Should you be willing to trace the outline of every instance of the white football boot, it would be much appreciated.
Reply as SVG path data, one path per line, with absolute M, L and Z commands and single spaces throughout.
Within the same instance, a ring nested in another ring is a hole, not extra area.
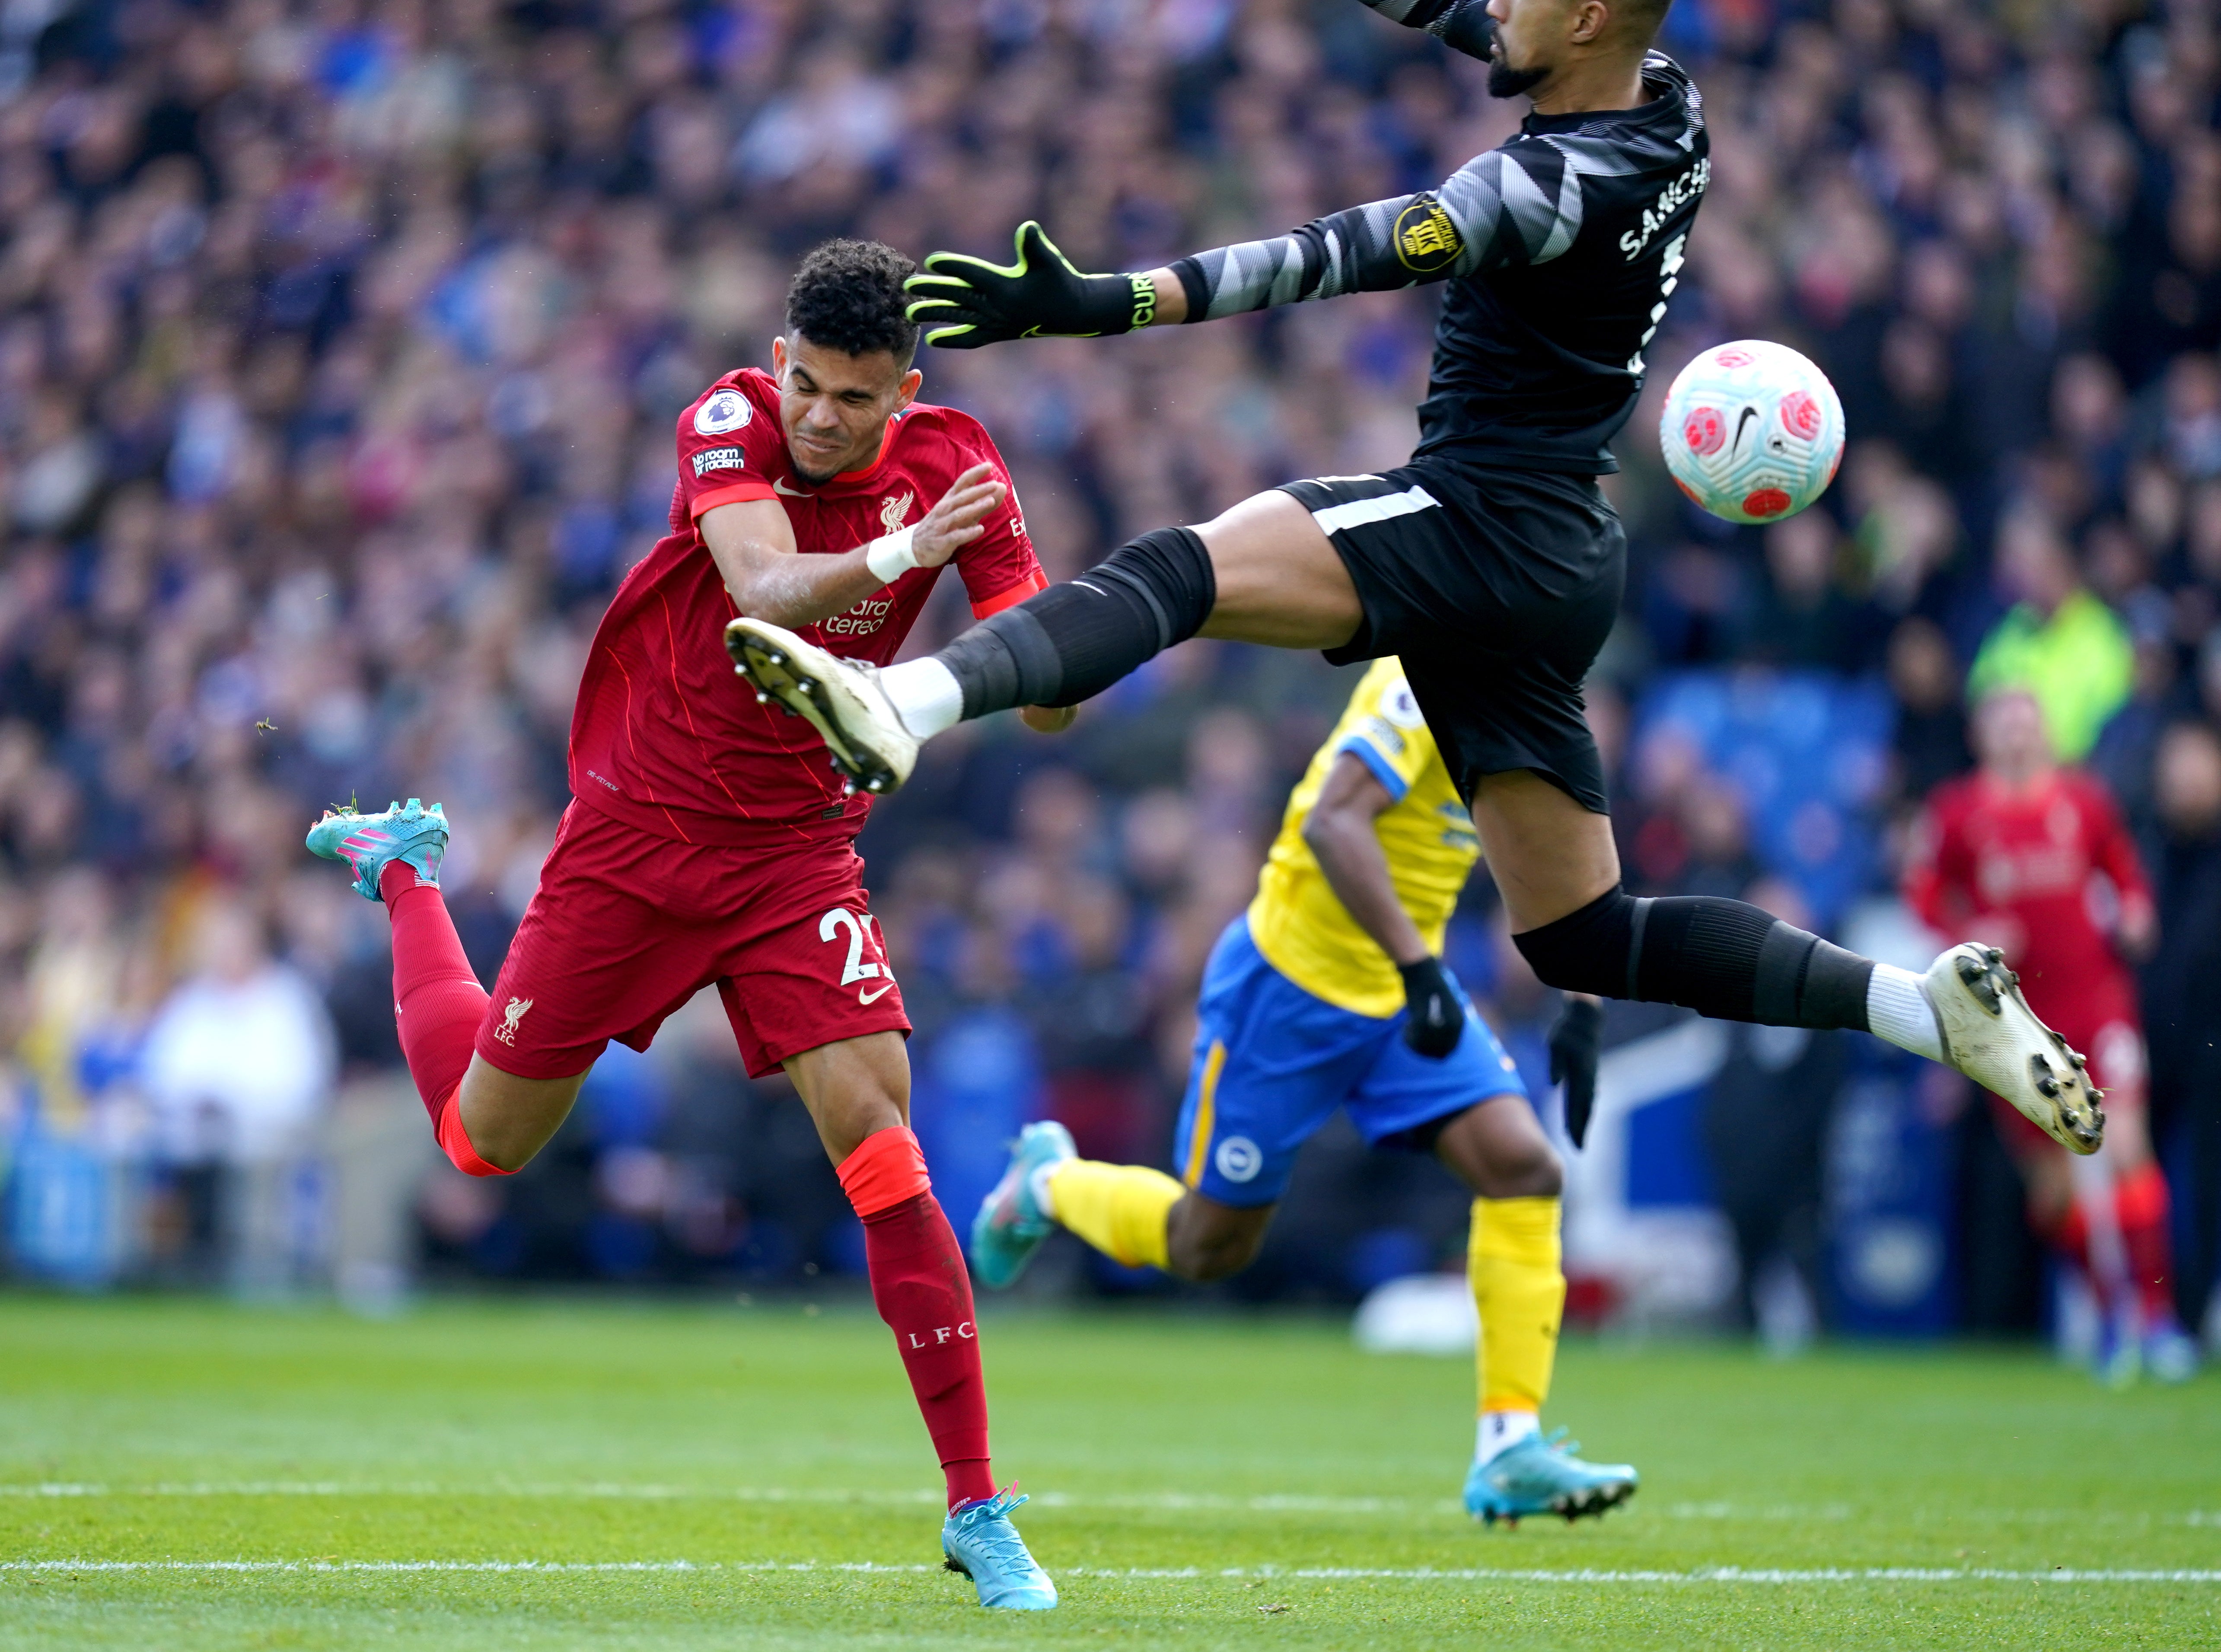
M 1947 1063 L 2008 1102 L 2045 1133 L 2076 1155 L 2093 1155 L 2103 1143 L 2105 1117 L 2099 1104 L 2104 1093 L 2090 1086 L 2085 1058 L 2034 1015 L 1998 948 L 1971 942 L 1951 947 L 1936 959 L 1925 976 L 1924 989 L 1938 1020 Z
M 723 642 L 739 673 L 754 686 L 759 701 L 774 701 L 808 721 L 824 741 L 836 768 L 863 791 L 881 795 L 898 791 L 913 771 L 920 742 L 907 729 L 878 679 L 878 668 L 867 662 L 843 660 L 779 627 L 743 616 L 726 626 Z

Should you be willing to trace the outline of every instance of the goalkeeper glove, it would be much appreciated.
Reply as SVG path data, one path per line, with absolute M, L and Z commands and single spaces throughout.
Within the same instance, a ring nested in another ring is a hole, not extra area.
M 907 318 L 923 328 L 926 342 L 943 347 L 968 348 L 1013 339 L 1042 336 L 1095 336 L 1129 332 L 1154 319 L 1155 287 L 1146 274 L 1084 274 L 1049 241 L 1038 222 L 1029 220 L 1016 231 L 1014 264 L 999 267 L 968 255 L 939 251 L 926 257 L 923 271 L 907 278 Z
M 1440 39 L 1448 47 L 1484 61 L 1491 59 L 1495 24 L 1486 13 L 1486 0 L 1362 0 L 1363 3 L 1392 21 L 1423 30 Z
M 1568 997 L 1548 1039 L 1550 1079 L 1564 1084 L 1566 1129 L 1575 1148 L 1582 1148 L 1593 1110 L 1598 1069 L 1602 1016 L 1601 1005 L 1585 998 Z
M 1415 963 L 1398 966 L 1405 983 L 1409 1012 L 1403 1031 L 1404 1042 L 1419 1054 L 1436 1059 L 1446 1058 L 1457 1046 L 1464 1030 L 1464 1012 L 1454 977 L 1439 959 L 1430 955 Z

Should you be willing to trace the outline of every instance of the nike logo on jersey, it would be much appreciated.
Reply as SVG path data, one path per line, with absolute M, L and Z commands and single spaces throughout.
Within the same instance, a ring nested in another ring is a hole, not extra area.
M 869 991 L 860 989 L 858 1000 L 860 1005 L 869 1006 L 893 989 L 895 983 L 890 980 L 876 989 Z
M 814 497 L 812 495 L 785 486 L 781 479 L 774 478 L 772 485 L 774 493 L 786 497 L 807 499 Z

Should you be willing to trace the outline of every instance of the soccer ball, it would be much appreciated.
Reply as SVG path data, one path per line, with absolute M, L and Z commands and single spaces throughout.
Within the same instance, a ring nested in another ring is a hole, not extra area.
M 1679 374 L 1667 391 L 1660 435 L 1667 468 L 1684 493 L 1704 510 L 1733 523 L 1763 523 L 1781 520 L 1811 504 L 1833 480 L 1846 441 L 1842 405 L 1832 385 L 1811 360 L 1785 346 L 1763 340 L 1745 340 L 1713 347 L 1695 358 Z

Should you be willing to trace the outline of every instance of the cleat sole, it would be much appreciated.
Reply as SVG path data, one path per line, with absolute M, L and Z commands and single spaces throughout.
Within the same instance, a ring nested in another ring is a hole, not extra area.
M 823 741 L 833 767 L 855 786 L 878 795 L 895 791 L 904 777 L 885 754 L 850 738 L 827 712 L 824 704 L 832 697 L 828 688 L 780 647 L 751 628 L 752 623 L 743 619 L 731 622 L 723 632 L 725 647 L 737 671 L 754 688 L 759 699 L 776 702 L 786 715 L 803 716 Z
M 2100 1104 L 2104 1094 L 2089 1085 L 2085 1058 L 2035 1015 L 1998 948 L 1963 942 L 1939 956 L 1924 979 L 1927 995 L 1936 1013 L 1947 1063 L 2005 1099 L 2061 1145 L 2080 1156 L 2093 1154 L 2102 1146 L 2105 1118 Z

